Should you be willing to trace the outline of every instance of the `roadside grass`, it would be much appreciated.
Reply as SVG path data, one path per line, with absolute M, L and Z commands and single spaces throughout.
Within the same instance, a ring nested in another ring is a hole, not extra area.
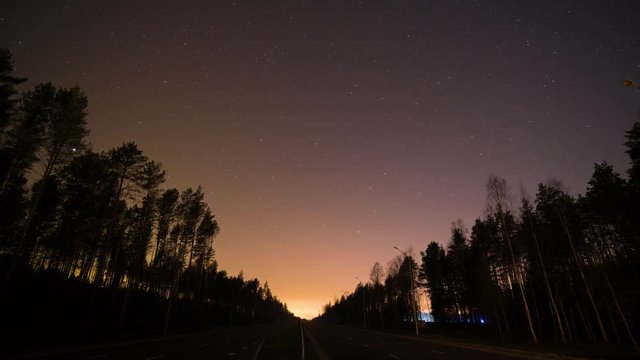
M 258 358 L 260 360 L 268 360 L 272 359 L 279 360 L 298 360 L 302 359 L 301 344 L 301 331 L 300 326 L 297 322 L 296 324 L 271 337 L 266 339 L 260 352 Z M 311 344 L 305 334 L 305 341 L 304 345 L 305 349 L 305 360 L 319 360 Z

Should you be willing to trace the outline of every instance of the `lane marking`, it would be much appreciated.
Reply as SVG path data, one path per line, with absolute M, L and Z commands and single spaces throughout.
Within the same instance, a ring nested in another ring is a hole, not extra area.
M 262 347 L 265 340 L 263 339 L 262 338 L 255 353 L 252 360 L 257 360 Z
M 97 355 L 89 356 L 82 359 L 90 360 L 91 359 L 96 359 L 105 358 L 109 355 L 105 354 L 99 354 Z
M 368 344 L 363 344 L 363 347 L 368 348 L 369 347 Z
M 155 355 L 157 356 L 152 356 L 145 359 L 146 360 L 154 360 L 164 358 L 164 355 Z
M 391 353 L 389 353 L 389 357 L 393 358 L 394 359 L 400 359 L 402 358 L 398 356 Z
M 308 339 L 311 343 L 319 360 L 329 360 L 329 358 L 322 346 L 321 346 L 307 327 L 303 326 L 303 330 L 305 334 L 306 334 Z
M 437 350 L 432 350 L 432 352 L 438 354 L 442 355 L 446 354 L 446 352 Z
M 227 356 L 232 357 L 236 355 L 236 353 L 232 352 L 231 352 L 227 354 Z
M 243 346 L 242 348 L 243 350 L 247 350 L 248 348 L 248 346 Z
M 199 348 L 202 348 L 208 346 L 208 344 L 206 343 L 204 343 L 196 346 Z

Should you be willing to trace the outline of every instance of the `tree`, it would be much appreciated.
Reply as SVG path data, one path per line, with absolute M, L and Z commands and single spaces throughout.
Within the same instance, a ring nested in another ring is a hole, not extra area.
M 133 236 L 129 237 L 130 243 L 124 248 L 128 250 L 129 267 L 127 271 L 130 278 L 134 280 L 137 276 L 141 274 L 146 264 L 146 260 L 158 211 L 157 205 L 158 201 L 159 186 L 165 181 L 165 173 L 160 164 L 153 161 L 150 161 L 144 164 L 133 180 L 144 195 L 143 196 L 141 206 L 135 208 L 137 215 L 138 221 L 136 221 L 132 230 Z
M 468 276 L 465 264 L 468 262 L 469 248 L 467 237 L 467 231 L 460 219 L 451 224 L 451 240 L 448 246 L 447 257 L 447 263 L 450 268 L 450 281 L 449 290 L 455 314 L 460 322 L 461 315 L 466 317 L 471 316 L 468 301 Z
M 529 326 L 529 330 L 533 341 L 537 343 L 537 336 L 535 332 L 527 299 L 525 293 L 521 269 L 517 265 L 513 245 L 511 239 L 511 233 L 512 229 L 507 222 L 507 216 L 509 200 L 508 190 L 506 180 L 493 175 L 489 177 L 486 185 L 487 191 L 488 212 L 496 214 L 501 226 L 500 232 L 503 240 L 506 244 L 508 248 L 511 262 L 511 270 L 519 289 L 522 302 L 527 321 Z
M 555 328 L 559 335 L 562 343 L 566 343 L 566 339 L 564 327 L 561 320 L 557 304 L 550 285 L 549 277 L 547 273 L 547 268 L 540 247 L 536 230 L 537 222 L 536 215 L 532 206 L 529 200 L 522 190 L 522 203 L 520 211 L 521 213 L 522 226 L 521 233 L 530 235 L 524 238 L 530 241 L 524 241 L 528 246 L 527 252 L 530 257 L 537 259 L 537 262 L 532 261 L 530 268 L 530 278 L 533 278 L 533 274 L 538 271 L 542 274 L 542 278 L 552 314 L 551 315 L 555 323 Z
M 477 219 L 472 229 L 470 251 L 473 262 L 470 267 L 473 271 L 473 279 L 470 283 L 475 291 L 476 297 L 476 305 L 486 314 L 492 314 L 501 340 L 511 339 L 511 331 L 510 320 L 506 311 L 508 298 L 504 294 L 511 291 L 506 289 L 509 283 L 507 279 L 509 274 L 510 264 L 500 232 L 500 222 L 494 214 L 488 214 L 485 219 Z
M 98 262 L 95 285 L 99 287 L 103 280 L 103 275 L 106 270 L 111 276 L 109 282 L 112 287 L 118 287 L 126 270 L 126 263 L 123 259 L 125 225 L 123 217 L 126 213 L 127 201 L 132 201 L 137 197 L 139 189 L 136 185 L 140 178 L 140 174 L 148 159 L 134 142 L 129 142 L 108 151 L 106 155 L 113 180 L 114 186 L 113 196 L 110 200 L 109 205 L 110 210 L 104 222 L 104 242 L 108 250 L 104 252 Z
M 58 223 L 53 237 L 44 245 L 52 250 L 61 247 L 70 247 L 73 253 L 72 258 L 79 268 L 79 277 L 85 281 L 89 281 L 97 257 L 106 250 L 102 241 L 103 223 L 104 219 L 109 213 L 109 204 L 114 192 L 114 185 L 107 159 L 104 154 L 100 154 L 89 151 L 73 159 L 61 172 L 61 191 L 64 195 L 59 211 Z
M 625 136 L 627 140 L 624 144 L 627 148 L 626 152 L 629 156 L 631 165 L 628 171 L 630 182 L 633 187 L 637 189 L 640 185 L 640 122 L 635 122 L 631 128 L 632 129 L 627 130 Z
M 15 167 L 15 152 L 16 132 L 10 133 L 10 126 L 15 126 L 15 109 L 17 101 L 15 97 L 17 94 L 16 86 L 27 80 L 13 76 L 13 65 L 12 56 L 8 49 L 4 48 L 0 48 L 0 185 L 0 205 L 6 208 L 15 208 L 20 205 L 21 190 L 26 180 L 24 177 L 14 178 L 14 185 L 10 191 L 5 191 L 12 173 Z M 10 214 L 3 211 L 0 214 L 3 219 L 10 220 L 5 224 L 12 224 L 16 219 L 7 219 Z M 22 135 L 27 135 L 28 133 L 21 132 Z
M 589 245 L 586 241 L 579 219 L 579 212 L 574 199 L 563 190 L 562 184 L 558 181 L 552 181 L 544 185 L 540 183 L 536 200 L 536 210 L 548 225 L 557 228 L 554 232 L 564 238 L 563 246 L 556 246 L 554 254 L 558 258 L 558 263 L 566 264 L 568 259 L 572 260 L 577 274 L 574 278 L 579 278 L 586 294 L 603 341 L 608 343 L 608 337 L 602 321 L 598 307 L 584 269 L 584 254 L 588 252 Z M 589 334 L 589 327 L 584 320 L 585 330 Z
M 40 84 L 20 96 L 17 103 L 15 86 L 24 80 L 11 76 L 12 64 L 9 53 L 0 48 L 0 256 L 0 269 L 5 277 L 0 299 L 3 304 L 2 325 L 18 338 L 26 336 L 19 329 L 48 328 L 47 337 L 62 333 L 68 336 L 125 329 L 132 334 L 144 329 L 143 333 L 152 331 L 154 319 L 162 318 L 159 309 L 165 309 L 165 333 L 171 323 L 184 330 L 223 321 L 221 314 L 235 316 L 237 322 L 270 321 L 292 316 L 285 305 L 256 279 L 245 280 L 241 274 L 233 278 L 217 268 L 213 240 L 220 230 L 218 222 L 204 199 L 204 189 L 161 190 L 166 174 L 160 163 L 148 159 L 134 142 L 129 142 L 103 153 L 91 152 L 85 142 L 87 99 L 78 88 L 58 88 L 50 84 Z M 26 305 L 33 304 L 41 294 L 46 294 L 46 301 L 38 301 L 38 311 Z M 180 309 L 179 316 L 170 317 L 172 303 Z M 27 185 L 32 187 L 27 199 Z M 104 316 L 119 312 L 120 316 Z
M 26 78 L 19 78 L 12 75 L 14 69 L 13 65 L 12 56 L 9 50 L 5 48 L 0 48 L 0 141 L 5 133 L 6 128 L 10 125 L 10 119 L 13 114 L 14 108 L 16 101 L 14 97 L 17 93 L 16 86 L 26 81 Z
M 32 124 L 28 128 L 33 129 L 38 136 L 30 136 L 21 131 L 20 137 L 24 135 L 27 139 L 21 142 L 27 150 L 15 152 L 14 164 L 21 158 L 25 164 L 30 164 L 32 158 L 37 158 L 42 167 L 42 176 L 36 180 L 31 203 L 22 229 L 22 233 L 6 278 L 5 284 L 9 283 L 16 265 L 17 257 L 25 254 L 28 240 L 33 240 L 33 248 L 37 248 L 39 238 L 29 239 L 40 204 L 47 185 L 52 183 L 54 175 L 85 148 L 85 138 L 88 134 L 86 116 L 87 98 L 78 87 L 67 89 L 60 88 L 56 89 L 50 84 L 38 85 L 34 93 L 26 95 L 21 116 L 26 122 Z M 7 179 L 12 176 L 12 166 L 8 172 Z
M 158 222 L 157 226 L 156 239 L 152 264 L 156 276 L 159 276 L 158 272 L 160 267 L 165 265 L 170 253 L 166 247 L 166 242 L 173 226 L 177 215 L 177 210 L 176 210 L 180 194 L 178 190 L 174 188 L 172 189 L 164 190 L 158 201 Z
M 436 322 L 445 322 L 448 320 L 446 298 L 445 294 L 447 286 L 446 282 L 444 265 L 445 259 L 445 251 L 437 242 L 430 242 L 425 251 L 421 253 L 422 261 L 420 277 L 423 281 L 430 299 L 431 307 L 431 314 Z
M 381 284 L 382 280 L 384 276 L 384 271 L 382 267 L 379 262 L 375 262 L 370 272 L 370 280 L 374 285 Z
M 376 261 L 372 268 L 370 272 L 370 280 L 372 284 L 371 298 L 370 302 L 372 306 L 378 314 L 378 320 L 381 326 L 385 325 L 384 324 L 383 310 L 384 302 L 384 287 L 383 283 L 384 275 L 384 270 L 381 264 Z M 371 322 L 371 316 L 370 318 L 370 324 Z
M 56 89 L 51 83 L 37 85 L 33 91 L 28 91 L 22 95 L 19 108 L 12 120 L 11 126 L 7 133 L 7 138 L 3 145 L 6 164 L 2 173 L 2 184 L 0 191 L 4 191 L 11 182 L 24 177 L 25 173 L 30 170 L 32 165 L 39 157 L 38 150 L 44 145 L 45 128 L 52 120 L 55 115 L 56 103 Z
M 634 232 L 633 225 L 633 206 L 627 182 L 614 171 L 612 166 L 605 162 L 600 164 L 595 164 L 593 174 L 588 183 L 586 195 L 578 200 L 585 217 L 589 219 L 589 226 L 585 229 L 587 234 L 592 236 L 592 241 L 598 260 L 593 262 L 600 265 L 602 277 L 604 281 L 629 338 L 637 351 L 640 351 L 618 296 L 617 292 L 623 289 L 627 291 L 640 291 L 637 281 L 626 275 L 637 273 L 639 256 L 638 249 L 638 239 Z M 611 275 L 622 281 L 618 291 L 615 290 L 610 279 Z M 617 336 L 616 324 L 612 326 Z

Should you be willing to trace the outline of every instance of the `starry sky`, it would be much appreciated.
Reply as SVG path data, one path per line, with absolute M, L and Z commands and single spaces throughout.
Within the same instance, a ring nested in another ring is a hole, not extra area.
M 222 270 L 268 281 L 273 292 L 301 317 L 314 317 L 323 305 L 367 278 L 376 260 L 384 265 L 398 253 L 392 247 L 412 248 L 417 255 L 430 241 L 448 242 L 450 223 L 460 217 L 469 228 L 485 209 L 485 181 L 491 173 L 507 178 L 516 194 L 521 184 L 533 195 L 537 183 L 559 177 L 574 196 L 584 191 L 595 162 L 608 161 L 622 174 L 629 165 L 623 148 L 624 133 L 638 117 L 640 95 L 621 86 L 622 78 L 640 80 L 640 1 L 328 1 L 209 1 L 3 0 L 0 4 L 0 44 L 14 53 L 15 73 L 30 78 L 24 89 L 48 80 L 62 87 L 79 85 L 89 97 L 90 142 L 96 152 L 134 140 L 150 158 L 163 162 L 169 176 L 166 187 L 205 187 L 207 201 L 219 220 L 221 231 L 215 242 L 216 257 Z

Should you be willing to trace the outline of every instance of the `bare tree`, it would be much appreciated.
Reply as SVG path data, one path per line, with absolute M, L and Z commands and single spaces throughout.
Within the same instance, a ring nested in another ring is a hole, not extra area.
M 519 267 L 517 266 L 511 238 L 511 230 L 508 225 L 506 219 L 506 215 L 509 210 L 510 201 L 508 188 L 506 180 L 494 175 L 490 175 L 486 185 L 487 193 L 487 206 L 488 212 L 496 214 L 500 221 L 501 227 L 501 235 L 508 248 L 511 262 L 512 272 L 514 275 L 519 289 L 523 304 L 523 308 L 527 319 L 532 339 L 536 343 L 538 340 L 535 331 L 524 289 L 522 274 Z

